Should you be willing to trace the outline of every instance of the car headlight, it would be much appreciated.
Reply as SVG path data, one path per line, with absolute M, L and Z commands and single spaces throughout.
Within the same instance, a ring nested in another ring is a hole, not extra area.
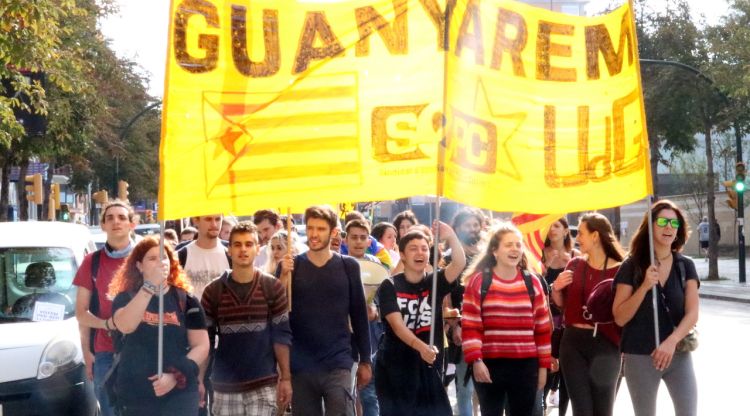
M 49 342 L 42 355 L 39 365 L 37 379 L 44 379 L 50 377 L 58 371 L 72 366 L 81 362 L 83 358 L 79 343 L 75 340 L 65 337 L 58 337 Z

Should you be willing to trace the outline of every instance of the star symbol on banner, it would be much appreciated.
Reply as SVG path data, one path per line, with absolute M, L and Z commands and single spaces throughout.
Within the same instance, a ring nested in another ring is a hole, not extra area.
M 498 141 L 504 151 L 498 153 L 499 160 L 497 164 L 497 173 L 500 173 L 518 181 L 522 180 L 521 175 L 512 158 L 510 150 L 511 142 L 527 117 L 527 113 L 523 112 L 509 113 L 503 113 L 493 110 L 491 101 L 484 81 L 481 76 L 478 76 L 475 90 L 474 109 L 475 114 L 481 118 L 489 116 L 492 118 L 492 123 L 498 127 Z M 484 110 L 482 113 L 478 110 Z

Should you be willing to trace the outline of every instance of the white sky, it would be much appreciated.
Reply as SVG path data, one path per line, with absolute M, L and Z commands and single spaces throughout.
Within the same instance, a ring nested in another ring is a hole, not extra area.
M 118 13 L 101 22 L 101 29 L 105 36 L 111 40 L 112 46 L 119 56 L 132 59 L 139 64 L 150 78 L 149 89 L 150 94 L 156 97 L 163 97 L 163 82 L 166 57 L 169 5 L 169 0 L 117 0 L 120 9 Z M 727 10 L 726 0 L 688 0 L 697 20 L 704 14 L 708 23 L 715 23 Z M 612 0 L 591 0 L 587 8 L 589 13 L 597 12 L 605 8 Z M 661 7 L 669 0 L 649 0 L 649 4 L 654 8 Z

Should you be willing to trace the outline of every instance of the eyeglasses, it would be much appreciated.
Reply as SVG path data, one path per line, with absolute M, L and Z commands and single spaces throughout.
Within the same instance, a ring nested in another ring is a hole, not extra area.
M 679 228 L 681 224 L 679 219 L 675 218 L 671 218 L 658 217 L 656 220 L 656 225 L 660 227 L 666 227 L 668 223 L 673 229 L 677 229 Z

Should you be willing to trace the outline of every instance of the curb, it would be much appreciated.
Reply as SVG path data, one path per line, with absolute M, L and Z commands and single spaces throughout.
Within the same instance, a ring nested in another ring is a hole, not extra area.
M 739 303 L 743 303 L 750 304 L 750 299 L 747 299 L 729 296 L 709 293 L 699 293 L 700 298 L 717 300 L 734 302 Z

